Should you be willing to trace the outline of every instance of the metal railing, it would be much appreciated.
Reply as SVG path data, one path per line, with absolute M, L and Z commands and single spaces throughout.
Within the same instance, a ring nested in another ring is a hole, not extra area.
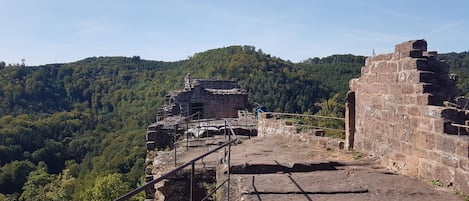
M 468 125 L 464 125 L 455 123 L 451 123 L 451 126 L 457 127 L 458 129 L 458 136 L 462 135 L 466 135 L 464 134 L 468 133 L 469 127 Z M 461 135 L 462 131 L 461 133 L 461 128 L 465 129 L 465 132 L 462 134 Z
M 345 118 L 316 115 L 305 114 L 283 113 L 269 112 L 265 112 L 274 118 L 287 120 L 290 119 L 290 123 L 300 129 L 300 128 L 317 129 L 321 129 L 327 132 L 327 131 L 332 132 L 345 134 Z
M 174 166 L 177 166 L 177 155 L 178 149 L 180 144 L 185 144 L 185 151 L 189 151 L 190 143 L 190 137 L 189 139 L 190 134 L 189 132 L 185 133 L 185 139 L 184 141 L 182 140 L 178 141 L 178 139 L 184 136 L 178 133 L 178 129 L 179 125 L 185 125 L 185 131 L 189 131 L 190 124 L 198 124 L 195 126 L 198 130 L 195 132 L 200 133 L 200 131 L 205 132 L 208 136 L 193 136 L 192 140 L 203 139 L 207 139 L 206 137 L 210 136 L 208 128 L 216 126 L 220 126 L 220 124 L 210 124 L 210 122 L 222 121 L 226 123 L 222 126 L 225 130 L 224 137 L 225 140 L 227 137 L 226 129 L 229 128 L 231 131 L 231 135 L 236 136 L 235 132 L 233 130 L 233 126 L 240 126 L 239 124 L 235 125 L 230 124 L 228 120 L 223 118 L 203 119 L 193 119 L 191 118 L 197 116 L 201 113 L 198 112 L 190 116 L 180 120 L 175 123 L 173 142 L 173 150 Z M 251 125 L 240 125 L 243 126 L 253 126 Z M 216 134 L 212 134 L 214 138 Z M 252 129 L 254 128 L 249 128 Z
M 230 188 L 230 171 L 231 149 L 231 145 L 237 141 L 236 135 L 232 127 L 226 119 L 224 119 L 225 123 L 225 139 L 228 138 L 228 141 L 221 145 L 181 165 L 159 177 L 153 180 L 146 183 L 146 184 L 135 189 L 114 200 L 117 201 L 122 201 L 127 200 L 137 194 L 146 189 L 150 188 L 154 188 L 155 184 L 164 180 L 176 174 L 176 173 L 189 166 L 191 166 L 190 189 L 190 200 L 193 201 L 194 199 L 195 173 L 195 162 L 201 160 L 207 156 L 212 154 L 224 148 L 224 160 L 227 164 L 227 179 L 223 181 L 218 185 L 201 200 L 207 199 L 217 191 L 224 185 L 227 184 L 227 189 L 231 189 Z M 227 190 L 227 199 L 230 200 L 230 195 L 229 190 Z M 231 134 L 228 134 L 226 128 L 229 128 Z M 176 157 L 175 162 L 176 164 Z

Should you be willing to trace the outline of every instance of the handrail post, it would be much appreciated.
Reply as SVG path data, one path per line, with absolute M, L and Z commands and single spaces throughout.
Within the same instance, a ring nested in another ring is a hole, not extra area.
M 174 133 L 174 145 L 173 143 L 174 149 L 174 166 L 177 166 L 177 130 L 178 126 L 176 123 Z
M 226 136 L 228 131 L 227 130 L 227 121 L 225 118 L 224 122 L 225 120 L 224 138 L 226 144 L 227 140 Z M 224 156 L 223 160 L 226 160 L 227 152 L 226 146 L 224 149 Z
M 186 132 L 187 130 L 186 135 L 186 151 L 188 151 L 189 147 L 189 131 L 188 133 L 189 125 L 189 120 L 186 120 Z
M 228 146 L 228 150 L 227 163 L 228 167 L 227 171 L 227 175 L 228 179 L 227 177 L 228 182 L 227 183 L 227 200 L 229 201 L 230 199 L 230 177 L 231 171 L 230 173 L 231 166 L 230 168 L 231 164 L 231 161 L 230 163 L 231 157 L 231 143 Z M 231 142 L 231 136 L 230 134 L 229 137 L 229 142 Z
M 195 191 L 194 193 L 195 189 L 194 190 L 195 182 L 195 161 L 192 161 L 191 166 L 191 171 L 190 184 L 191 182 L 190 187 L 190 201 L 194 201 L 195 197 L 194 199 Z

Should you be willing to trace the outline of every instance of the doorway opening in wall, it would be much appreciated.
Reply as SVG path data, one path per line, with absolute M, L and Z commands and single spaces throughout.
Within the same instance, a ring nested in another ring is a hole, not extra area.
M 202 103 L 191 103 L 190 106 L 190 115 L 194 114 L 198 112 L 200 112 L 200 118 L 203 118 L 204 114 L 203 115 L 204 108 L 204 104 Z

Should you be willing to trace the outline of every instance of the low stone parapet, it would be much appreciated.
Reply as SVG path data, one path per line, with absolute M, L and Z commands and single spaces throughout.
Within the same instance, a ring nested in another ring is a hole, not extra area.
M 300 129 L 294 124 L 284 119 L 277 118 L 270 113 L 260 113 L 258 121 L 258 136 L 261 137 L 269 135 L 276 135 L 287 138 L 292 141 L 301 141 L 310 143 L 313 146 L 320 146 L 329 149 L 339 150 L 340 149 L 344 149 L 345 140 L 327 137 L 324 137 L 318 129 L 312 129 L 304 130 Z

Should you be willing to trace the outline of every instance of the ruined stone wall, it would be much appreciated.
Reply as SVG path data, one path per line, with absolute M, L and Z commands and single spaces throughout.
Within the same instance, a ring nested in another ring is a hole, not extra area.
M 340 139 L 329 138 L 329 137 L 316 136 L 314 130 L 309 130 L 305 132 L 300 132 L 295 125 L 289 122 L 284 119 L 278 119 L 274 117 L 269 113 L 261 113 L 258 118 L 258 122 L 257 127 L 258 131 L 258 136 L 261 137 L 269 135 L 276 135 L 287 138 L 292 141 L 302 141 L 310 143 L 313 146 L 320 146 L 329 149 L 334 149 L 336 150 L 343 149 L 344 145 L 344 141 Z
M 245 110 L 248 103 L 247 95 L 243 94 L 227 94 L 225 95 L 208 95 L 205 104 L 204 109 L 204 113 L 206 118 L 238 118 L 238 110 Z
M 220 80 L 202 79 L 194 79 L 194 86 L 198 86 L 202 88 L 219 89 L 227 89 L 240 88 L 240 86 L 233 80 Z
M 450 124 L 454 123 L 466 124 L 467 115 L 465 111 L 443 106 L 445 102 L 453 99 L 456 93 L 455 81 L 449 78 L 447 65 L 438 61 L 436 52 L 427 52 L 427 44 L 425 40 L 415 40 L 396 45 L 395 52 L 368 58 L 359 78 L 350 80 L 350 89 L 354 97 L 355 104 L 351 106 L 354 111 L 354 115 L 348 115 L 347 119 L 353 126 L 347 134 L 347 138 L 353 148 L 370 154 L 382 159 L 384 164 L 408 175 L 430 180 L 438 179 L 446 185 L 469 191 L 469 140 L 467 135 L 458 136 L 458 129 Z M 466 133 L 462 129 L 462 134 Z
M 166 148 L 171 147 L 172 142 L 174 133 L 174 128 L 170 128 L 164 127 L 163 123 L 155 123 L 147 127 L 146 142 L 147 150 L 153 150 L 157 149 L 160 150 Z
M 194 104 L 199 104 L 199 107 L 202 108 L 202 118 L 233 118 L 238 117 L 238 110 L 244 110 L 248 105 L 248 94 L 243 90 L 239 86 L 236 82 L 229 80 L 204 80 L 192 79 L 196 86 L 189 89 L 191 90 L 181 91 L 173 95 L 169 99 L 174 99 L 174 105 L 172 103 L 171 114 L 176 115 L 189 116 L 194 112 L 190 105 Z

